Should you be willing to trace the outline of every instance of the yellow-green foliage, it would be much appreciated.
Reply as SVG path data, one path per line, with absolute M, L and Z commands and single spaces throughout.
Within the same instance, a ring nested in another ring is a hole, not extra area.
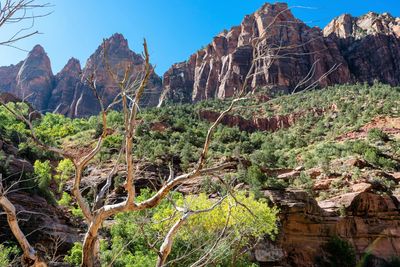
M 47 190 L 50 184 L 52 176 L 51 175 L 51 166 L 49 161 L 48 160 L 43 162 L 36 160 L 34 164 L 34 172 L 39 189 L 43 190 Z
M 60 161 L 56 169 L 57 173 L 54 178 L 57 182 L 59 186 L 59 191 L 62 191 L 63 186 L 66 181 L 74 174 L 74 166 L 71 160 L 67 159 L 65 159 Z
M 11 261 L 9 261 L 20 253 L 19 249 L 15 246 L 8 247 L 2 244 L 0 244 L 0 266 L 10 266 Z
M 277 232 L 276 220 L 277 210 L 275 207 L 271 208 L 263 199 L 255 200 L 253 193 L 246 197 L 246 193 L 240 192 L 235 196 L 240 204 L 236 203 L 232 196 L 225 198 L 222 202 L 211 211 L 192 215 L 179 234 L 182 239 L 187 240 L 193 238 L 194 235 L 217 232 L 223 229 L 226 225 L 228 214 L 231 214 L 228 223 L 228 227 L 233 230 L 238 237 L 247 238 L 257 238 L 266 235 L 274 236 Z M 171 226 L 183 214 L 174 214 L 174 209 L 171 205 L 170 207 L 159 210 L 153 215 L 153 221 L 162 222 L 154 224 L 154 229 L 164 233 L 168 230 Z M 182 206 L 186 204 L 190 210 L 203 210 L 211 208 L 215 204 L 215 200 L 209 198 L 203 193 L 197 196 L 188 196 L 185 199 L 180 195 L 176 202 L 177 205 Z M 173 215 L 174 220 L 164 221 Z
M 3 138 L 9 139 L 12 141 L 19 141 L 16 139 L 23 138 L 28 132 L 25 124 L 19 120 L 7 110 L 3 107 L 0 106 L 0 133 Z M 28 106 L 23 103 L 7 103 L 7 107 L 19 113 L 24 115 L 28 114 Z

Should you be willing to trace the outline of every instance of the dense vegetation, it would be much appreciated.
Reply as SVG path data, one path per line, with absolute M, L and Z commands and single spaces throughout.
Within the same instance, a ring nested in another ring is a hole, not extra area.
M 265 235 L 273 237 L 276 232 L 276 209 L 268 207 L 259 191 L 268 188 L 279 188 L 292 187 L 305 189 L 321 199 L 327 198 L 346 190 L 341 177 L 337 179 L 329 193 L 317 193 L 312 190 L 314 182 L 305 171 L 293 180 L 280 180 L 266 171 L 281 168 L 293 168 L 301 166 L 305 169 L 320 167 L 326 175 L 337 172 L 355 177 L 362 175 L 358 168 L 338 169 L 336 161 L 352 157 L 363 159 L 374 168 L 385 171 L 399 171 L 400 153 L 400 141 L 398 137 L 390 136 L 380 129 L 372 128 L 364 138 L 341 138 L 343 134 L 357 130 L 378 116 L 400 117 L 400 88 L 393 88 L 385 85 L 377 84 L 371 87 L 366 85 L 342 86 L 288 96 L 279 96 L 267 102 L 260 101 L 256 98 L 240 102 L 233 113 L 247 118 L 294 114 L 302 114 L 289 129 L 280 129 L 275 132 L 245 132 L 236 127 L 219 126 L 212 142 L 209 163 L 233 160 L 239 162 L 239 168 L 216 179 L 209 177 L 201 183 L 202 191 L 207 194 L 185 196 L 177 193 L 170 197 L 177 203 L 185 202 L 198 208 L 209 208 L 213 202 L 209 195 L 226 193 L 222 183 L 233 184 L 243 182 L 251 187 L 252 194 L 239 193 L 240 198 L 249 205 L 257 215 L 253 221 L 240 206 L 233 208 L 227 237 L 220 241 L 219 248 L 212 257 L 214 266 L 249 266 L 249 257 L 243 251 L 251 241 Z M 191 105 L 169 105 L 162 108 L 141 110 L 140 117 L 141 124 L 138 128 L 133 152 L 137 161 L 157 166 L 173 165 L 178 173 L 187 170 L 193 166 L 201 150 L 210 123 L 199 119 L 199 111 L 205 109 L 220 111 L 227 106 L 227 102 L 214 100 Z M 179 214 L 172 214 L 172 201 L 164 201 L 162 205 L 148 213 L 138 214 L 128 213 L 117 216 L 114 224 L 103 233 L 102 254 L 104 262 L 113 266 L 150 266 L 156 259 L 156 252 L 150 248 L 148 244 L 158 244 L 157 234 L 165 235 L 165 226 L 162 222 L 164 218 L 175 216 L 173 221 L 179 219 Z M 18 147 L 18 156 L 29 159 L 34 165 L 34 173 L 26 174 L 29 185 L 28 189 L 43 196 L 49 201 L 69 208 L 74 216 L 79 217 L 81 213 L 68 193 L 61 190 L 73 173 L 73 168 L 71 163 L 41 150 L 31 142 L 25 125 L 18 121 L 5 110 L 0 107 L 0 138 Z M 177 238 L 171 259 L 173 266 L 188 266 L 211 248 L 216 237 L 224 228 L 230 200 L 226 199 L 220 207 L 212 212 L 193 217 Z M 70 119 L 60 115 L 47 114 L 34 123 L 37 136 L 45 142 L 72 151 L 72 147 L 84 147 L 92 143 L 101 132 L 101 125 L 98 117 L 83 119 Z M 122 139 L 122 115 L 118 112 L 109 112 L 108 117 L 108 126 L 113 132 L 107 136 L 101 151 L 92 164 L 100 167 L 116 160 Z M 383 186 L 382 193 L 391 193 L 396 189 L 395 184 L 384 177 L 374 176 L 375 181 Z M 8 155 L 0 150 L 0 172 L 10 176 L 7 163 L 13 155 Z M 66 260 L 71 263 L 77 263 L 80 258 L 79 250 L 80 244 L 76 244 Z M 331 248 L 350 251 L 346 244 L 334 240 Z M 27 113 L 27 105 L 10 103 L 9 106 Z M 1 249 L 0 262 L 10 260 L 3 255 L 9 250 Z M 182 258 L 185 253 L 192 250 L 196 251 L 189 258 Z M 142 196 L 151 194 L 150 190 L 142 189 Z

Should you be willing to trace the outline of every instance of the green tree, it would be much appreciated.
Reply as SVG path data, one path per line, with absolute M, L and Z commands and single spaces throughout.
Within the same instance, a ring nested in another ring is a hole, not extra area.
M 56 169 L 57 174 L 54 177 L 58 184 L 59 188 L 58 187 L 59 192 L 61 192 L 65 182 L 74 174 L 74 166 L 70 159 L 64 159 L 60 161 Z
M 46 198 L 47 200 L 48 201 L 54 204 L 56 203 L 53 193 L 51 192 L 49 188 L 52 178 L 50 161 L 46 161 L 42 162 L 38 160 L 34 162 L 34 173 L 39 192 L 42 196 Z

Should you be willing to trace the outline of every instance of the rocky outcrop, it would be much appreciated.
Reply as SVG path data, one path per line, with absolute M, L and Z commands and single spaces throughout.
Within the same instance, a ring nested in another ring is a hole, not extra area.
M 0 67 L 0 92 L 8 92 L 25 99 L 33 105 L 33 107 L 43 112 L 54 112 L 66 115 L 72 117 L 80 117 L 98 114 L 100 110 L 98 102 L 91 90 L 84 81 L 94 73 L 96 77 L 96 83 L 99 93 L 102 97 L 105 105 L 109 105 L 119 92 L 118 86 L 109 75 L 104 65 L 103 54 L 103 45 L 99 46 L 95 53 L 89 58 L 83 71 L 78 60 L 72 58 L 58 74 L 54 76 L 51 69 L 50 60 L 42 47 L 37 44 L 29 54 L 26 60 L 16 65 L 12 65 L 7 67 Z M 104 41 L 107 48 L 107 55 L 109 66 L 121 76 L 125 68 L 130 66 L 133 81 L 143 73 L 144 69 L 144 61 L 142 57 L 130 50 L 126 39 L 120 34 L 115 34 Z M 154 106 L 158 104 L 158 100 L 162 89 L 161 80 L 153 71 L 147 87 L 141 104 L 145 106 Z
M 281 209 L 280 233 L 275 242 L 265 240 L 256 246 L 254 253 L 256 260 L 261 262 L 261 266 L 296 266 L 301 267 L 315 266 L 315 261 L 317 257 L 323 254 L 323 247 L 332 236 L 337 236 L 350 242 L 355 249 L 358 259 L 367 252 L 382 260 L 388 260 L 393 256 L 399 255 L 400 249 L 400 217 L 399 202 L 393 197 L 364 192 L 349 193 L 333 199 L 318 203 L 304 192 L 300 191 L 278 191 L 271 190 L 263 192 L 266 196 Z
M 167 99 L 174 102 L 195 102 L 201 100 L 213 98 L 226 98 L 231 96 L 241 88 L 250 67 L 253 56 L 265 50 L 255 46 L 255 41 L 265 33 L 265 40 L 261 46 L 267 46 L 267 56 L 257 60 L 256 64 L 248 85 L 248 89 L 265 88 L 270 91 L 281 91 L 285 92 L 313 87 L 323 87 L 334 84 L 362 82 L 372 82 L 376 80 L 393 85 L 400 85 L 400 72 L 399 43 L 400 33 L 399 18 L 394 18 L 387 14 L 380 15 L 371 13 L 359 18 L 354 18 L 348 15 L 344 15 L 332 21 L 323 31 L 318 28 L 309 27 L 294 17 L 286 4 L 278 3 L 276 4 L 266 4 L 252 15 L 246 16 L 240 25 L 222 33 L 215 37 L 209 45 L 193 54 L 187 61 L 173 65 L 164 75 L 164 90 L 168 91 Z
M 349 14 L 344 14 L 336 18 L 329 23 L 323 30 L 324 36 L 328 36 L 332 35 L 335 37 L 342 39 L 346 39 L 353 38 L 358 40 L 362 39 L 368 35 L 376 36 L 379 35 L 393 35 L 400 38 L 400 18 L 396 18 L 388 13 L 379 14 L 372 12 L 370 12 L 360 17 L 353 17 Z
M 4 140 L 0 132 L 0 177 L 2 177 L 2 184 L 5 188 L 9 188 L 7 196 L 11 202 L 15 205 L 17 212 L 20 226 L 22 230 L 27 236 L 28 239 L 40 252 L 43 248 L 48 255 L 65 255 L 75 242 L 81 241 L 76 223 L 72 221 L 65 210 L 58 206 L 51 205 L 43 198 L 34 193 L 36 189 L 32 187 L 31 181 L 33 176 L 34 168 L 32 163 L 35 159 L 30 159 L 22 155 L 18 148 L 18 144 L 14 144 L 9 141 Z M 8 225 L 6 216 L 0 216 L 0 243 L 11 242 L 16 242 L 12 233 Z

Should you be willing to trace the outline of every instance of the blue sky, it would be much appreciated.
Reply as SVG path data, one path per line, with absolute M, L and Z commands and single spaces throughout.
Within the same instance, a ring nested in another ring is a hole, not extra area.
M 70 57 L 77 57 L 83 66 L 87 59 L 95 50 L 104 38 L 110 36 L 116 32 L 122 33 L 128 40 L 131 49 L 137 52 L 141 50 L 141 44 L 144 36 L 148 40 L 152 63 L 156 65 L 156 72 L 161 75 L 174 63 L 185 60 L 194 52 L 211 41 L 213 36 L 224 30 L 240 23 L 244 15 L 252 13 L 266 1 L 257 0 L 110 0 L 46 0 L 54 6 L 49 9 L 54 12 L 49 16 L 35 21 L 35 28 L 43 33 L 18 43 L 19 47 L 29 50 L 36 44 L 42 44 L 51 59 L 53 72 L 58 72 L 66 63 Z M 400 16 L 400 6 L 397 0 L 293 0 L 287 1 L 290 6 L 307 6 L 313 9 L 293 8 L 295 15 L 310 25 L 323 27 L 334 17 L 344 13 L 348 13 L 358 16 L 372 10 L 379 13 L 388 12 L 395 16 Z M 26 57 L 27 53 L 10 48 L 0 47 L 0 66 L 17 63 Z M 16 31 L 14 26 L 0 29 L 0 39 Z

